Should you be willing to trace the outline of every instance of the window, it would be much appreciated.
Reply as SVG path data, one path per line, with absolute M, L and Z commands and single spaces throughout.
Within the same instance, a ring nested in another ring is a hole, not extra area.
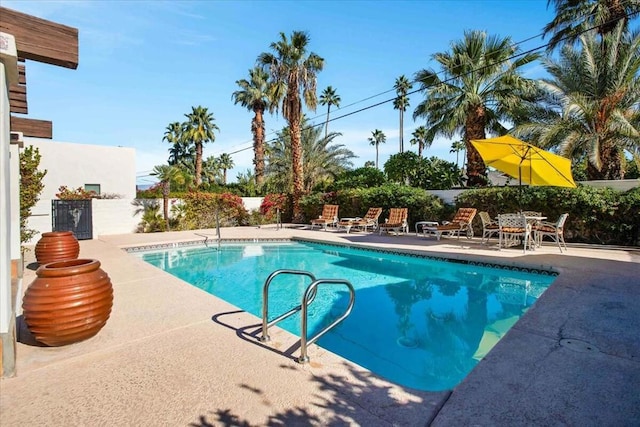
M 100 184 L 85 184 L 84 187 L 85 191 L 89 192 L 93 191 L 96 195 L 100 195 L 101 191 L 101 187 Z

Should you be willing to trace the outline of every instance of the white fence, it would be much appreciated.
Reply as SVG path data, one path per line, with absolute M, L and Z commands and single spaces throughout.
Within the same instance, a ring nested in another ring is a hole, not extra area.
M 142 216 L 141 207 L 135 204 L 135 199 L 92 199 L 92 233 L 94 239 L 102 235 L 126 234 L 135 233 Z M 52 199 L 45 199 L 38 202 L 32 209 L 32 214 L 29 220 L 28 227 L 38 232 L 31 241 L 26 243 L 27 245 L 34 244 L 40 239 L 41 233 L 53 231 L 52 218 Z M 248 211 L 258 209 L 262 201 L 262 197 L 243 198 L 243 203 Z M 158 204 L 162 210 L 163 200 L 158 198 Z M 177 199 L 170 200 L 175 203 Z

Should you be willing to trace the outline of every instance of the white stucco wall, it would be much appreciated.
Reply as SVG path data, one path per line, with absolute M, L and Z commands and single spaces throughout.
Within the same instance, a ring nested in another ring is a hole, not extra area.
M 242 197 L 243 203 L 246 210 L 250 212 L 259 209 L 262 203 L 263 197 Z
M 9 101 L 4 63 L 0 61 L 0 334 L 6 334 L 9 330 L 11 315 L 11 259 L 11 241 L 9 237 L 11 233 L 10 176 L 10 144 Z
M 135 149 L 126 147 L 103 146 L 52 141 L 47 139 L 24 137 L 24 147 L 32 146 L 38 148 L 41 158 L 39 169 L 48 171 L 43 180 L 44 186 L 39 202 L 32 208 L 32 213 L 27 227 L 37 230 L 38 234 L 28 244 L 35 244 L 42 233 L 52 231 L 52 205 L 51 200 L 55 199 L 60 187 L 64 185 L 71 189 L 84 188 L 85 184 L 99 184 L 101 192 L 120 195 L 120 199 L 93 200 L 93 232 L 94 238 L 101 234 L 115 234 L 134 232 L 137 221 L 133 221 L 131 203 L 136 197 L 136 176 Z
M 135 232 L 138 224 L 141 219 L 142 214 L 134 215 L 137 207 L 133 206 L 134 199 L 93 199 L 92 203 L 93 219 L 93 236 L 96 238 L 101 235 L 126 234 Z
M 33 146 L 38 148 L 41 155 L 40 170 L 48 170 L 44 180 L 45 187 L 41 195 L 41 199 L 53 199 L 60 186 L 66 186 L 71 189 L 82 187 L 86 184 L 100 184 L 101 193 L 113 193 L 118 194 L 124 199 L 134 199 L 136 195 L 136 176 L 135 149 L 127 147 L 107 146 L 61 142 L 38 138 L 24 137 L 24 147 Z

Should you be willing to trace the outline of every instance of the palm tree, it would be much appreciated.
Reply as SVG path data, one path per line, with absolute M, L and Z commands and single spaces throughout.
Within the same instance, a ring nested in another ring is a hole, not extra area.
M 576 49 L 571 45 L 565 45 L 557 62 L 550 58 L 545 61 L 545 68 L 552 78 L 539 81 L 544 95 L 541 109 L 533 117 L 541 117 L 537 121 L 519 125 L 515 130 L 516 134 L 550 148 L 557 147 L 562 154 L 575 159 L 588 157 L 587 176 L 590 180 L 598 179 L 603 180 L 622 179 L 624 175 L 623 164 L 624 151 L 640 153 L 640 65 L 640 33 L 625 33 L 623 25 L 619 25 L 615 31 L 606 35 L 604 41 L 610 48 L 604 51 L 593 33 L 581 36 L 582 49 Z
M 402 75 L 396 79 L 394 86 L 396 90 L 397 97 L 395 99 L 393 104 L 395 109 L 399 110 L 399 151 L 401 154 L 404 150 L 403 139 L 403 116 L 405 112 L 409 105 L 409 100 L 407 94 L 409 90 L 413 87 L 412 83 L 403 75 Z
M 354 165 L 351 160 L 356 157 L 354 153 L 343 145 L 334 143 L 335 138 L 341 135 L 340 133 L 330 132 L 327 137 L 323 137 L 321 128 L 307 125 L 304 117 L 302 123 L 301 141 L 305 174 L 304 190 L 308 192 L 321 183 L 331 181 L 337 176 Z M 288 128 L 284 128 L 269 147 L 267 156 L 269 160 L 267 168 L 268 176 L 272 186 L 275 190 L 283 192 L 290 191 L 292 184 L 290 144 L 291 135 Z
M 219 159 L 213 156 L 208 156 L 203 162 L 202 170 L 202 174 L 203 182 L 207 183 L 211 188 L 211 185 L 217 183 L 221 177 L 220 169 L 221 170 Z
M 156 165 L 151 173 L 152 176 L 156 176 L 162 185 L 163 203 L 163 215 L 166 226 L 166 230 L 170 230 L 168 201 L 170 193 L 171 181 L 177 181 L 179 182 L 184 180 L 181 174 L 180 169 L 175 166 L 169 165 Z
M 486 167 L 481 157 L 469 141 L 473 139 L 485 139 L 487 130 L 494 134 L 505 134 L 506 130 L 501 122 L 513 119 L 512 113 L 517 110 L 523 101 L 533 97 L 535 93 L 535 81 L 523 78 L 518 72 L 518 68 L 537 59 L 539 55 L 530 53 L 522 55 L 512 62 L 509 60 L 518 52 L 518 48 L 512 45 L 510 38 L 487 37 L 486 33 L 479 31 L 466 31 L 463 40 L 451 43 L 451 52 L 436 53 L 431 57 L 441 65 L 445 77 L 442 81 L 435 70 L 420 70 L 415 76 L 426 98 L 414 109 L 414 118 L 421 117 L 426 119 L 426 125 L 433 136 L 442 135 L 449 138 L 459 135 L 463 136 L 467 148 L 468 186 L 486 185 Z
M 592 28 L 596 28 L 597 33 L 604 39 L 605 35 L 614 31 L 618 23 L 622 22 L 624 27 L 627 28 L 628 22 L 632 16 L 640 12 L 640 0 L 547 0 L 547 6 L 553 5 L 556 15 L 554 19 L 544 27 L 544 35 L 552 34 L 548 47 L 550 50 L 563 43 L 574 44 L 582 34 Z
M 459 141 L 456 141 L 452 142 L 451 146 L 450 153 L 456 153 L 456 166 L 460 167 L 459 166 L 459 155 L 460 151 L 464 151 L 466 149 L 466 145 L 464 141 L 457 140 Z
M 249 80 L 243 79 L 235 82 L 242 90 L 235 91 L 232 95 L 235 104 L 239 103 L 244 107 L 255 113 L 251 123 L 251 130 L 253 137 L 254 158 L 255 176 L 256 184 L 259 188 L 264 184 L 265 152 L 265 136 L 264 111 L 273 112 L 277 106 L 277 102 L 274 103 L 272 97 L 272 85 L 268 80 L 269 74 L 260 67 L 255 67 L 249 71 Z
M 260 54 L 257 61 L 270 72 L 274 85 L 274 100 L 282 101 L 281 111 L 288 124 L 291 135 L 291 145 L 293 188 L 293 222 L 299 222 L 303 220 L 300 202 L 304 189 L 304 174 L 302 158 L 301 137 L 301 127 L 302 111 L 301 92 L 306 106 L 314 112 L 317 104 L 316 85 L 316 74 L 323 69 L 324 59 L 312 52 L 307 52 L 309 37 L 305 32 L 293 31 L 289 40 L 284 33 L 280 33 L 280 40 L 269 45 L 273 53 L 265 52 Z
M 176 165 L 184 161 L 191 161 L 193 158 L 194 150 L 189 150 L 188 144 L 185 144 L 184 138 L 182 130 L 183 126 L 180 122 L 173 122 L 167 126 L 162 140 L 170 143 L 173 146 L 168 150 L 170 155 L 168 161 L 169 165 Z
M 325 125 L 325 138 L 327 138 L 328 132 L 328 125 L 330 113 L 330 109 L 332 105 L 339 107 L 341 100 L 340 96 L 336 92 L 336 91 L 332 86 L 328 86 L 328 87 L 324 89 L 319 98 L 320 105 L 327 105 L 327 113 Z
M 203 144 L 209 142 L 214 142 L 215 138 L 214 131 L 219 131 L 218 127 L 214 122 L 213 114 L 208 112 L 207 108 L 199 106 L 197 107 L 192 107 L 192 112 L 184 115 L 189 119 L 184 123 L 183 130 L 184 138 L 195 146 L 195 174 L 196 186 L 200 186 L 202 182 L 202 166 Z
M 233 160 L 229 154 L 225 153 L 224 153 L 222 154 L 221 154 L 218 160 L 218 164 L 221 169 L 222 169 L 223 173 L 223 185 L 227 185 L 227 170 L 234 168 L 234 164 Z
M 412 134 L 413 138 L 409 141 L 413 145 L 418 145 L 418 156 L 422 158 L 422 152 L 424 148 L 430 147 L 433 141 L 429 133 L 427 128 L 424 126 L 420 126 L 416 128 Z
M 372 137 L 369 137 L 368 140 L 370 143 L 370 145 L 374 145 L 376 149 L 376 156 L 375 167 L 378 168 L 378 162 L 379 152 L 378 148 L 381 143 L 385 143 L 386 141 L 386 137 L 384 133 L 380 130 L 379 129 L 375 129 L 372 133 Z

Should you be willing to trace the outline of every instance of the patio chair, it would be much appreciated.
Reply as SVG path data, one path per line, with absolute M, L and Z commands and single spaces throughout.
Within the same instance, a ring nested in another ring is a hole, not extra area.
M 483 230 L 483 235 L 481 243 L 486 243 L 492 235 L 499 235 L 499 226 L 498 222 L 492 219 L 488 212 L 482 211 L 478 213 L 482 222 Z
M 563 245 L 566 251 L 568 249 L 564 240 L 564 225 L 568 217 L 568 213 L 562 213 L 555 223 L 545 221 L 541 221 L 533 227 L 536 241 L 538 246 L 540 246 L 544 237 L 547 236 L 557 243 L 561 253 Z
M 339 205 L 331 205 L 325 204 L 323 208 L 322 214 L 318 218 L 311 221 L 311 230 L 315 226 L 322 227 L 326 231 L 328 225 L 336 225 L 338 221 L 338 211 Z
M 379 225 L 378 222 L 380 216 L 382 212 L 382 208 L 378 207 L 373 208 L 369 208 L 367 212 L 364 217 L 350 218 L 341 220 L 338 224 L 339 228 L 345 228 L 348 234 L 351 228 L 356 227 L 366 232 L 369 227 L 371 227 L 371 232 L 377 229 Z
M 442 225 L 434 226 L 428 226 L 423 228 L 423 233 L 427 235 L 431 234 L 436 236 L 437 240 L 440 240 L 441 236 L 444 234 L 451 236 L 457 234 L 459 240 L 461 234 L 463 231 L 468 238 L 472 238 L 474 234 L 473 232 L 472 223 L 477 211 L 475 208 L 459 208 L 453 219 L 449 222 L 443 220 Z
M 389 215 L 385 223 L 379 224 L 379 235 L 384 231 L 388 234 L 391 230 L 395 230 L 397 236 L 400 231 L 408 232 L 408 224 L 407 220 L 408 214 L 408 208 L 391 208 Z
M 527 247 L 531 250 L 536 243 L 532 237 L 532 227 L 523 214 L 503 214 L 498 216 L 499 230 L 499 249 L 518 245 L 521 241 L 523 245 L 523 253 L 526 253 Z

